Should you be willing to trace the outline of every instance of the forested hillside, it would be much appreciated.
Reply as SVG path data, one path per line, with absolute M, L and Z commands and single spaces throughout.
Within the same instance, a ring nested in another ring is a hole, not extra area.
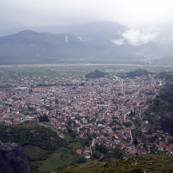
M 159 74 L 158 77 L 165 80 L 165 85 L 160 87 L 159 93 L 156 98 L 157 99 L 151 100 L 152 104 L 148 109 L 144 111 L 143 118 L 147 120 L 148 120 L 150 125 L 154 127 L 151 128 L 161 129 L 159 130 L 163 130 L 166 132 L 170 132 L 168 133 L 173 134 L 173 83 L 172 81 L 173 77 L 173 73 L 171 72 L 163 72 Z

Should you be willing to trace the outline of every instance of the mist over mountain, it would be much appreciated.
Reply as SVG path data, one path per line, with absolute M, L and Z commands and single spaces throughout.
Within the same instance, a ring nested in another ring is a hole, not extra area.
M 157 42 L 164 44 L 169 44 L 173 45 L 173 23 L 169 23 L 171 24 L 167 24 L 165 25 L 159 26 L 157 30 L 158 30 L 158 37 L 156 39 Z
M 56 28 L 56 34 L 45 32 L 40 33 L 29 30 L 22 31 L 16 34 L 0 37 L 0 64 L 12 64 L 35 63 L 50 63 L 73 62 L 85 62 L 120 61 L 124 60 L 129 61 L 142 61 L 140 60 L 150 61 L 154 59 L 163 58 L 168 58 L 172 57 L 173 53 L 172 45 L 167 43 L 168 44 L 158 43 L 154 41 L 158 34 L 152 33 L 141 33 L 115 22 L 94 22 L 92 23 L 77 25 L 67 25 Z

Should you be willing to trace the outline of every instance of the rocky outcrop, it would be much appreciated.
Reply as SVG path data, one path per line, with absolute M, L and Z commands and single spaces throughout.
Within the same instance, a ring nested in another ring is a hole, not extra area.
M 147 76 L 148 75 L 148 71 L 144 69 L 137 69 L 137 70 L 126 73 L 127 76 L 130 77 L 140 76 L 144 75 Z
M 18 144 L 9 142 L 7 143 L 2 143 L 0 140 L 0 173 L 30 173 L 30 168 L 29 168 L 27 159 L 26 155 L 23 150 Z
M 107 73 L 100 71 L 96 70 L 93 72 L 89 73 L 85 75 L 85 78 L 89 78 L 94 79 L 105 77 L 103 76 L 107 75 Z

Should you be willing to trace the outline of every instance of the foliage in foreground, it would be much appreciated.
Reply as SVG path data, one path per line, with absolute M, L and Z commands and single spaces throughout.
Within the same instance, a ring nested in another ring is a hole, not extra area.
M 1 135 L 0 136 L 0 141 L 5 142 L 11 141 L 19 144 L 22 146 L 27 145 L 31 145 L 38 146 L 41 148 L 46 150 L 53 151 L 57 149 L 65 144 L 65 141 L 58 136 L 57 133 L 47 128 L 36 125 L 24 126 L 20 125 L 4 126 L 1 125 L 0 128 Z
M 169 173 L 173 172 L 173 157 L 166 155 L 142 155 L 140 156 L 128 158 L 123 158 L 119 160 L 115 160 L 100 162 L 89 162 L 82 164 L 75 165 L 56 172 L 57 173 L 92 173 L 106 173 L 110 172 L 117 173 L 141 173 L 144 171 L 147 173 Z

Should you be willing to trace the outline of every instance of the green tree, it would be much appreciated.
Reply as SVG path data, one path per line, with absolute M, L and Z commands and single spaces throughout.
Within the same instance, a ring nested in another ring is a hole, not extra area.
M 99 144 L 101 145 L 96 144 L 96 151 L 97 149 L 100 153 L 105 154 L 110 150 L 103 144 Z
M 106 154 L 105 158 L 112 158 L 119 159 L 123 157 L 124 155 L 125 157 L 125 153 L 117 147 L 113 149 L 112 152 L 111 152 L 107 154 Z
M 79 156 L 78 160 L 77 158 L 77 163 L 83 163 L 87 162 L 87 159 L 85 157 L 81 156 Z
M 83 146 L 88 146 L 88 148 L 91 144 L 91 141 L 88 139 L 82 139 L 81 143 L 82 143 Z
M 92 159 L 98 159 L 102 156 L 101 155 L 98 151 L 93 151 L 92 157 L 94 158 Z

